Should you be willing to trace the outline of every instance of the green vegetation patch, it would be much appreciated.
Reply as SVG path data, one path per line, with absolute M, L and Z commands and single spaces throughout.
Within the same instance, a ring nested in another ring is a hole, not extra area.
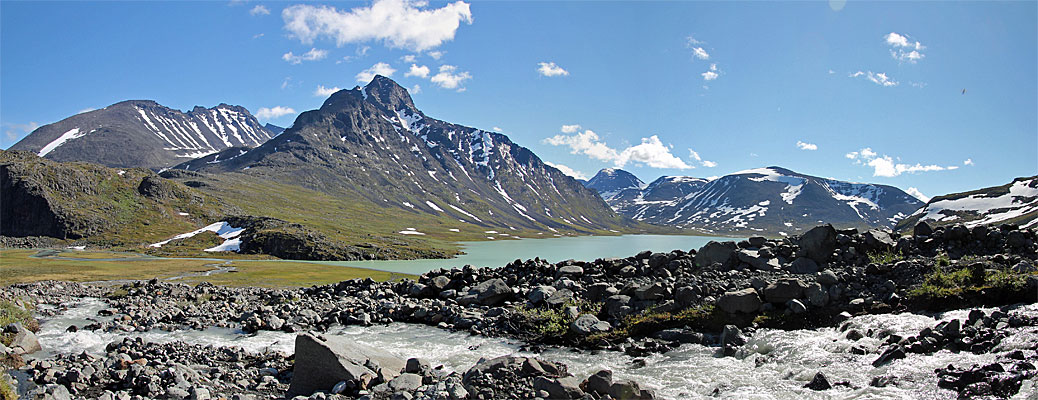
M 870 263 L 881 264 L 888 264 L 897 262 L 905 259 L 904 255 L 898 252 L 891 250 L 886 251 L 870 253 L 869 258 Z
M 704 305 L 697 307 L 690 307 L 676 311 L 666 312 L 660 311 L 650 308 L 639 314 L 625 317 L 621 319 L 621 324 L 608 332 L 588 336 L 586 340 L 590 343 L 613 342 L 630 337 L 644 336 L 665 329 L 685 326 L 699 330 L 713 330 L 725 324 L 726 318 L 725 313 L 713 305 Z
M 910 298 L 938 301 L 949 300 L 991 289 L 1007 293 L 1014 293 L 1025 289 L 1028 277 L 1038 274 L 1034 272 L 1028 273 L 1018 272 L 1006 267 L 994 268 L 992 264 L 974 262 L 964 266 L 961 264 L 951 265 L 940 263 L 934 265 L 933 269 L 919 286 L 909 291 Z

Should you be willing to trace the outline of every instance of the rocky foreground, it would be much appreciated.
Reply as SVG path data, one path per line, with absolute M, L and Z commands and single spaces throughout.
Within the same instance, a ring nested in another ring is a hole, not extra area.
M 874 354 L 877 369 L 913 354 L 930 354 L 942 350 L 988 354 L 997 351 L 1009 328 L 1038 327 L 1038 319 L 1007 306 L 994 312 L 975 310 L 966 318 L 942 322 L 905 337 L 882 330 L 864 330 L 845 322 L 854 315 L 934 311 L 1038 302 L 1038 238 L 1034 230 L 1009 226 L 932 228 L 920 223 L 911 235 L 900 237 L 885 231 L 839 231 L 829 226 L 818 227 L 797 238 L 774 240 L 756 237 L 742 242 L 712 242 L 698 250 L 638 254 L 629 258 L 549 263 L 538 259 L 514 262 L 498 269 L 464 268 L 429 272 L 416 281 L 386 282 L 358 280 L 291 290 L 219 287 L 204 283 L 196 286 L 150 281 L 112 287 L 49 282 L 10 286 L 3 295 L 56 306 L 87 297 L 104 298 L 108 305 L 92 323 L 68 329 L 110 332 L 197 330 L 213 326 L 252 332 L 268 330 L 298 333 L 294 357 L 278 353 L 252 354 L 236 348 L 198 346 L 185 343 L 151 344 L 133 338 L 109 344 L 104 355 L 75 354 L 30 361 L 23 369 L 41 392 L 91 398 L 329 397 L 405 398 L 656 398 L 636 382 L 614 380 L 609 371 L 574 378 L 564 365 L 532 358 L 502 357 L 481 361 L 465 372 L 449 372 L 420 359 L 405 360 L 321 334 L 333 326 L 409 322 L 483 335 L 519 338 L 532 349 L 553 345 L 623 351 L 635 357 L 671 350 L 686 342 L 717 347 L 717 356 L 740 356 L 748 333 L 763 327 L 786 329 L 838 327 L 849 340 L 879 339 L 881 346 L 855 346 L 854 354 Z M 940 386 L 966 397 L 1016 395 L 1025 380 L 1034 380 L 1038 354 L 1033 348 L 995 354 L 995 362 L 984 366 L 952 365 L 936 371 Z M 823 391 L 839 385 L 897 385 L 898 376 L 884 376 L 867 383 L 832 382 L 821 372 L 807 387 Z M 32 351 L 30 330 L 13 326 L 20 345 L 0 348 L 13 359 Z M 39 308 L 42 318 L 62 309 Z

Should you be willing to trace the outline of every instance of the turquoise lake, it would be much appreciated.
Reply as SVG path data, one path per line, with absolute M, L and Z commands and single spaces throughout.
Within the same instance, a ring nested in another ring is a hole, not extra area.
M 440 268 L 448 269 L 469 264 L 478 267 L 501 267 L 517 259 L 525 260 L 537 257 L 553 262 L 557 262 L 570 259 L 586 261 L 591 261 L 600 258 L 628 257 L 645 250 L 656 252 L 668 252 L 675 249 L 686 251 L 698 249 L 710 241 L 722 241 L 741 240 L 736 238 L 672 235 L 623 235 L 621 236 L 585 236 L 542 239 L 501 240 L 459 243 L 466 254 L 450 259 L 393 260 L 389 261 L 367 261 L 321 262 L 323 264 L 347 266 L 411 274 L 420 274 Z

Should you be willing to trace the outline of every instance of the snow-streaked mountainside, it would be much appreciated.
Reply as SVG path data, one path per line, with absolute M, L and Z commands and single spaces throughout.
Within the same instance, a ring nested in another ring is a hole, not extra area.
M 11 150 L 25 150 L 56 161 L 76 161 L 91 162 L 113 167 L 141 167 L 158 169 L 172 166 L 187 160 L 212 154 L 231 147 L 257 147 L 278 133 L 261 125 L 244 107 L 223 104 L 210 108 L 196 107 L 187 113 L 172 109 L 149 100 L 132 100 L 117 103 L 107 107 L 74 115 L 58 122 L 40 127 L 11 147 Z
M 399 209 L 402 221 L 411 213 L 423 213 L 447 217 L 456 221 L 490 227 L 532 228 L 550 231 L 563 228 L 581 231 L 602 230 L 633 224 L 617 214 L 595 193 L 553 167 L 547 166 L 531 151 L 512 142 L 505 135 L 449 123 L 428 117 L 415 107 L 407 91 L 389 78 L 377 75 L 368 86 L 334 92 L 319 109 L 302 113 L 290 128 L 255 149 L 231 149 L 180 165 L 175 168 L 205 173 L 244 174 L 301 185 L 309 188 Z
M 894 186 L 854 183 L 803 175 L 777 166 L 737 172 L 711 181 L 689 177 L 661 177 L 641 190 L 627 189 L 605 199 L 620 214 L 642 221 L 718 233 L 792 235 L 821 223 L 829 223 L 842 227 L 892 227 L 899 221 L 918 209 L 923 203 Z
M 626 189 L 643 189 L 646 185 L 634 175 L 621 169 L 611 168 L 601 170 L 583 185 L 596 191 L 605 199 L 612 197 Z
M 980 189 L 968 192 L 935 197 L 928 202 L 925 206 L 914 213 L 899 226 L 905 228 L 910 228 L 920 221 L 925 221 L 932 225 L 937 226 L 962 223 L 968 227 L 980 225 L 1010 223 L 1017 224 L 1026 227 L 1038 227 L 1038 176 L 1019 178 L 1005 185 Z

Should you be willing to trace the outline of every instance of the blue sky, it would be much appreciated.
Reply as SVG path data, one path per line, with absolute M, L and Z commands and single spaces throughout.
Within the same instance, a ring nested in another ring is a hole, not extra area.
M 415 2 L 384 0 L 373 2 L 0 2 L 0 149 L 9 147 L 36 126 L 55 122 L 78 112 L 129 99 L 151 99 L 180 110 L 226 103 L 243 105 L 266 122 L 289 126 L 299 112 L 319 107 L 330 88 L 352 88 L 372 70 L 386 73 L 411 90 L 417 106 L 432 117 L 508 134 L 512 140 L 535 151 L 544 160 L 590 176 L 601 168 L 621 166 L 647 181 L 662 175 L 716 176 L 772 164 L 813 175 L 915 188 L 929 196 L 1007 183 L 1014 177 L 1038 173 L 1038 2 L 754 2 Z

